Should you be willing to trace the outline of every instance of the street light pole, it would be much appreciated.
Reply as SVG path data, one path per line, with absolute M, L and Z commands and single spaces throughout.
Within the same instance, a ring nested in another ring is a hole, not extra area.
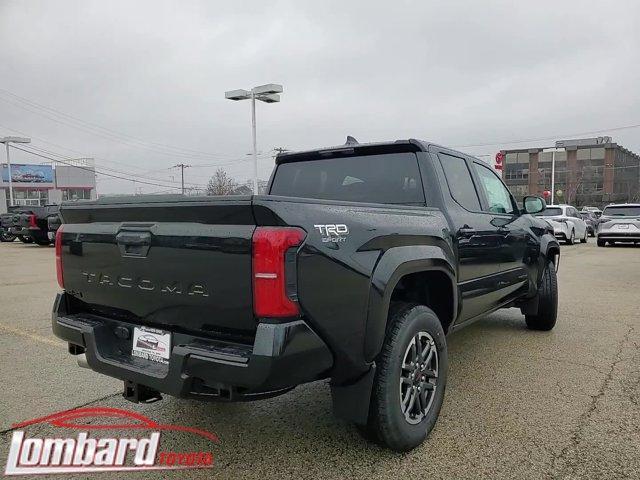
M 250 91 L 241 89 L 225 92 L 225 98 L 236 101 L 241 100 L 251 100 L 252 143 L 253 147 L 254 166 L 253 171 L 253 188 L 255 196 L 259 193 L 258 178 L 258 162 L 257 151 L 256 128 L 256 119 L 255 102 L 258 100 L 267 103 L 275 103 L 280 101 L 280 95 L 283 91 L 283 86 L 276 84 L 267 84 L 252 88 Z
M 542 149 L 542 152 L 547 153 L 552 152 L 551 173 L 551 194 L 550 199 L 553 206 L 555 199 L 555 172 L 556 152 L 564 150 L 557 147 L 552 148 L 546 148 Z
M 552 153 L 552 157 L 551 178 L 551 204 L 554 205 L 555 187 L 555 149 Z
M 10 157 L 10 151 L 9 142 L 5 142 L 6 152 L 6 156 L 8 173 L 8 177 L 10 197 L 10 206 L 14 206 L 14 197 L 13 190 L 12 175 Z
M 32 139 L 21 137 L 5 137 L 0 139 L 0 143 L 4 143 L 6 147 L 6 156 L 7 162 L 8 178 L 10 197 L 10 206 L 14 206 L 14 198 L 12 177 L 10 157 L 10 143 L 30 143 Z

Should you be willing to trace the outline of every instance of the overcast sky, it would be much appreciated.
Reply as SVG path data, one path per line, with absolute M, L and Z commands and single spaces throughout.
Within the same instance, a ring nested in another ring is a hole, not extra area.
M 454 147 L 502 142 L 492 145 L 463 148 L 469 153 L 493 155 L 499 148 L 554 144 L 550 141 L 510 145 L 505 141 L 557 136 L 640 124 L 640 1 L 605 2 L 573 1 L 394 1 L 258 1 L 254 2 L 182 1 L 66 1 L 0 0 L 0 135 L 31 135 L 34 147 L 68 157 L 94 157 L 100 171 L 135 173 L 169 187 L 179 180 L 179 171 L 168 168 L 180 162 L 195 165 L 223 164 L 229 174 L 243 181 L 251 176 L 250 104 L 225 100 L 223 91 L 277 82 L 285 86 L 281 104 L 258 104 L 258 148 L 261 152 L 260 177 L 267 179 L 273 165 L 272 148 L 302 149 L 343 143 L 347 134 L 365 142 L 417 137 Z M 640 127 L 608 133 L 620 144 L 640 153 Z M 132 182 L 98 176 L 99 192 L 134 192 Z M 204 184 L 217 167 L 196 166 L 185 171 L 189 184 Z M 14 150 L 12 161 L 34 163 L 43 160 Z M 169 188 L 137 184 L 146 193 Z

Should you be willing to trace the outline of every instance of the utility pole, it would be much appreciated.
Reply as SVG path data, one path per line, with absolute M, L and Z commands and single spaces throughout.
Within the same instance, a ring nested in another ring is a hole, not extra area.
M 181 190 L 183 196 L 185 194 L 184 177 L 184 169 L 190 167 L 190 165 L 187 165 L 182 163 L 174 166 L 174 168 L 181 168 Z
M 31 138 L 15 137 L 5 137 L 0 139 L 0 143 L 4 143 L 6 147 L 6 154 L 8 174 L 8 179 L 10 194 L 10 206 L 14 206 L 14 201 L 13 188 L 11 167 L 9 150 L 10 148 L 10 143 L 31 143 Z

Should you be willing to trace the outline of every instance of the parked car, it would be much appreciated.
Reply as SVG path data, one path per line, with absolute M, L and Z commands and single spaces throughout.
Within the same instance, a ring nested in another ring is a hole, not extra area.
M 596 215 L 593 211 L 580 211 L 580 215 L 587 225 L 588 234 L 592 237 L 595 237 L 596 232 L 599 221 L 598 217 Z
M 592 212 L 598 219 L 602 214 L 602 209 L 601 211 L 598 207 L 592 206 L 584 206 L 581 211 L 584 212 Z
M 5 213 L 0 215 L 0 242 L 13 242 L 17 237 L 11 233 L 10 229 L 12 225 L 12 213 Z
M 581 243 L 586 243 L 588 238 L 588 232 L 587 225 L 576 208 L 569 205 L 549 205 L 545 210 L 538 215 L 544 217 L 553 228 L 555 237 L 564 241 L 566 244 L 571 245 L 575 243 L 576 239 L 579 239 Z
M 28 229 L 18 225 L 20 217 L 24 212 L 28 212 L 27 207 L 13 206 L 15 207 L 9 207 L 8 212 L 0 215 L 0 223 L 2 231 L 0 238 L 1 242 L 11 242 L 17 239 L 24 243 L 32 243 L 33 240 Z
M 605 207 L 602 216 L 598 225 L 597 236 L 597 245 L 603 247 L 608 243 L 612 245 L 618 242 L 628 243 L 632 242 L 636 245 L 640 240 L 640 204 L 613 204 Z
M 60 213 L 58 204 L 38 207 L 29 207 L 29 211 L 14 216 L 14 229 L 19 229 L 23 232 L 27 232 L 34 242 L 42 246 L 47 246 L 52 244 L 54 240 L 54 235 L 50 235 L 49 226 L 49 217 L 56 216 Z
M 429 143 L 412 140 L 363 145 L 351 143 L 337 147 L 278 155 L 266 195 L 229 197 L 125 197 L 61 206 L 63 222 L 56 235 L 57 278 L 62 289 L 53 307 L 53 333 L 67 342 L 80 365 L 125 381 L 124 397 L 137 403 L 161 398 L 161 393 L 203 400 L 249 400 L 278 395 L 304 383 L 329 377 L 335 414 L 361 425 L 361 432 L 394 450 L 407 451 L 420 444 L 435 424 L 444 398 L 448 366 L 447 335 L 502 307 L 520 307 L 529 329 L 551 330 L 556 322 L 558 296 L 556 274 L 561 248 L 544 220 L 531 216 L 545 210 L 544 199 L 528 195 L 521 210 L 498 175 L 484 161 Z
M 49 235 L 52 240 L 55 240 L 55 233 L 58 229 L 62 223 L 62 219 L 59 213 L 51 215 L 47 218 Z

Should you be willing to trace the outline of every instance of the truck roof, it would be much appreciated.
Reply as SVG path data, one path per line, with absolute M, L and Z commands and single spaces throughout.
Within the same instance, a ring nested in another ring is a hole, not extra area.
M 275 160 L 276 164 L 314 159 L 321 157 L 333 158 L 357 153 L 361 155 L 368 155 L 386 153 L 390 153 L 428 151 L 430 147 L 434 146 L 467 157 L 473 157 L 466 153 L 453 150 L 447 147 L 439 145 L 435 143 L 416 139 L 399 139 L 394 141 L 364 143 L 360 143 L 349 141 L 342 145 L 299 151 L 283 152 L 277 155 Z

